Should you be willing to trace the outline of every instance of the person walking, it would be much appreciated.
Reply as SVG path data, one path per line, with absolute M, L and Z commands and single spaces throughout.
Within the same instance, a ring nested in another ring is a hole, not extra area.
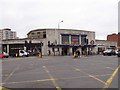
M 80 59 L 80 51 L 78 49 L 77 54 L 77 55 Z
M 77 54 L 78 53 L 74 52 L 74 58 L 77 58 Z
M 51 51 L 49 49 L 48 52 L 48 56 L 51 55 Z

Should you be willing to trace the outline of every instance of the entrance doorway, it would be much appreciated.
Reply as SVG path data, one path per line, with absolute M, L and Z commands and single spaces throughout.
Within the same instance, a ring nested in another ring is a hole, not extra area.
M 69 48 L 68 47 L 64 47 L 63 49 L 62 47 L 62 55 L 68 55 L 68 52 Z
M 82 55 L 86 55 L 87 53 L 87 47 L 83 46 L 81 49 L 82 51 Z
M 72 53 L 74 56 L 74 52 L 79 48 L 77 47 L 73 47 L 72 49 Z

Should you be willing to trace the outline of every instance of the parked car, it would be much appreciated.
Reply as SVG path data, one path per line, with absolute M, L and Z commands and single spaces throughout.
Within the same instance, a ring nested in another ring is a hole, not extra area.
M 115 50 L 115 54 L 118 55 L 118 50 Z
M 24 50 L 19 50 L 19 56 L 22 56 L 20 57 L 24 56 L 28 57 L 29 55 L 29 53 Z
M 0 58 L 3 58 L 3 52 L 0 52 Z
M 111 56 L 112 55 L 116 55 L 116 54 L 115 50 L 111 49 L 107 49 L 104 51 L 103 52 L 104 57 L 106 55 Z
M 9 54 L 5 52 L 3 52 L 3 56 L 4 58 L 8 58 L 9 56 Z
M 120 57 L 120 50 L 118 50 L 117 56 Z

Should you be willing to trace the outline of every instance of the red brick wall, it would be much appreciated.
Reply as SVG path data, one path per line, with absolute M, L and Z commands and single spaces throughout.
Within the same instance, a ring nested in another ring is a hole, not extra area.
M 120 48 L 120 32 L 118 35 L 118 43 L 117 43 L 119 50 Z
M 108 35 L 107 38 L 108 41 L 118 41 L 118 35 L 116 34 L 111 34 L 113 35 Z
M 120 49 L 120 32 L 119 34 L 115 34 L 107 35 L 107 40 L 110 41 L 117 41 L 118 48 Z

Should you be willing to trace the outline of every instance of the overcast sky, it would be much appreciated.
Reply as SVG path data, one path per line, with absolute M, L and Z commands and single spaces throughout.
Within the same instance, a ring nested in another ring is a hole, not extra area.
M 64 22 L 60 23 L 60 28 L 63 29 L 75 29 L 84 30 L 95 31 L 96 33 L 96 39 L 106 39 L 107 34 L 117 33 L 118 31 L 118 1 L 120 0 L 0 0 L 0 25 L 0 29 L 6 28 L 10 28 L 12 30 L 17 32 L 18 37 L 23 38 L 24 38 L 29 31 L 32 30 L 40 28 L 40 29 L 45 28 L 58 28 L 58 21 L 59 23 L 62 19 Z

